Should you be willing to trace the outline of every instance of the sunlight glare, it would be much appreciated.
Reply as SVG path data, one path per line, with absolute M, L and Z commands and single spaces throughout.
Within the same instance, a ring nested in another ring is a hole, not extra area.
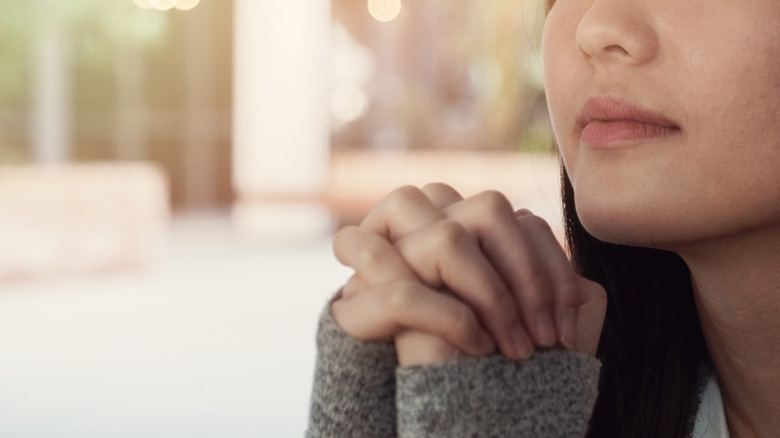
M 183 11 L 187 11 L 192 9 L 199 4 L 200 0 L 133 0 L 136 5 L 144 9 L 153 9 L 165 11 L 175 8 Z
M 368 9 L 373 18 L 382 22 L 388 22 L 393 20 L 399 16 L 402 7 L 401 0 L 368 0 Z
M 166 11 L 164 10 L 168 10 L 172 8 L 176 5 L 176 1 L 174 0 L 149 0 L 149 3 L 156 9 Z

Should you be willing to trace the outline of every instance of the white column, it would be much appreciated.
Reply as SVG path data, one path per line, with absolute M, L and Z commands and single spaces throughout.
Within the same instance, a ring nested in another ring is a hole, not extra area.
M 302 238 L 330 231 L 329 215 L 322 205 L 315 202 L 326 190 L 329 164 L 329 123 L 328 115 L 329 53 L 331 21 L 329 0 L 234 0 L 233 180 L 237 196 L 234 217 L 238 226 L 262 237 Z
M 70 84 L 69 36 L 63 20 L 62 5 L 58 2 L 47 0 L 37 0 L 36 5 L 36 42 L 33 56 L 32 77 L 32 116 L 30 128 L 30 134 L 32 142 L 33 158 L 36 162 L 59 162 L 66 161 L 70 154 L 71 129 Z

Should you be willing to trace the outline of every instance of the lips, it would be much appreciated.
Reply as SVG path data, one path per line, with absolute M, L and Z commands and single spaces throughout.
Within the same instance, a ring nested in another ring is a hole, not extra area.
M 646 110 L 624 101 L 610 98 L 590 98 L 586 102 L 577 120 L 577 128 L 581 135 L 581 142 L 585 147 L 596 148 L 609 148 L 633 145 L 643 141 L 674 135 L 680 132 L 680 127 L 670 119 L 658 113 Z

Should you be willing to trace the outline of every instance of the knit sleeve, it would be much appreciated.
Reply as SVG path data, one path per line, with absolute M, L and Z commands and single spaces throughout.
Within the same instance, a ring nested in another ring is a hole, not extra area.
M 582 437 L 586 435 L 591 414 L 597 395 L 600 362 L 593 357 L 578 353 L 559 351 L 550 351 L 536 354 L 524 362 L 515 362 L 500 356 L 464 359 L 433 366 L 401 368 L 397 371 L 398 436 L 403 438 L 422 437 L 536 437 Z
M 312 438 L 334 437 L 343 438 L 387 438 L 396 437 L 395 383 L 395 370 L 398 365 L 395 348 L 391 345 L 362 342 L 349 337 L 332 319 L 328 307 L 321 315 L 317 336 L 317 359 L 308 430 L 306 436 Z

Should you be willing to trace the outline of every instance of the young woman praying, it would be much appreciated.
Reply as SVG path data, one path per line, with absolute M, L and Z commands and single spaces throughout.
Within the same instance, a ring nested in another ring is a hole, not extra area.
M 568 252 L 561 248 L 546 222 L 526 210 L 515 210 L 499 192 L 486 192 L 465 200 L 446 184 L 399 188 L 375 207 L 360 225 L 343 228 L 334 239 L 336 257 L 356 271 L 323 314 L 318 335 L 319 350 L 308 437 L 772 437 L 780 435 L 780 2 L 774 0 L 560 0 L 549 5 L 543 37 L 546 91 L 551 120 L 562 161 L 562 193 Z

